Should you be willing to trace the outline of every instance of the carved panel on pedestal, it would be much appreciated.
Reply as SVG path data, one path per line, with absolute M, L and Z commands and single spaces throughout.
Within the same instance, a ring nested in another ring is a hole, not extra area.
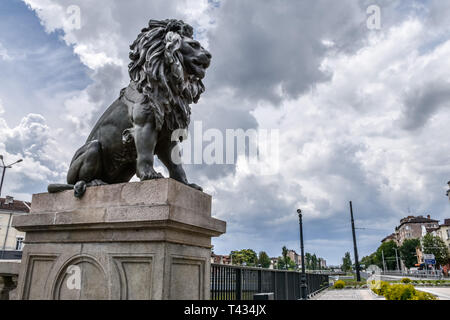
M 169 298 L 171 300 L 200 300 L 204 299 L 204 287 L 205 265 L 205 261 L 201 259 L 182 257 L 172 257 L 170 277 Z
M 58 300 L 104 300 L 109 298 L 109 292 L 108 283 L 105 272 L 101 265 L 93 257 L 87 256 L 78 256 L 65 263 L 58 273 L 53 291 L 53 299 Z
M 26 275 L 23 295 L 23 299 L 29 300 L 42 300 L 45 296 L 45 290 L 51 270 L 54 264 L 57 257 L 56 255 L 30 255 L 28 258 L 28 266 L 25 275 Z
M 113 258 L 120 276 L 120 300 L 152 300 L 152 269 L 152 256 L 117 256 Z

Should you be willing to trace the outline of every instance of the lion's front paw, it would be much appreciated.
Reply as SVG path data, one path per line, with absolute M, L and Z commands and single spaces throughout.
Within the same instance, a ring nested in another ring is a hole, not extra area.
M 189 186 L 192 188 L 193 188 L 199 191 L 203 191 L 203 188 L 193 183 L 187 184 Z
M 74 196 L 78 198 L 82 198 L 86 191 L 86 189 L 87 185 L 85 181 L 78 181 L 74 186 Z
M 163 175 L 155 171 L 151 171 L 151 172 L 144 173 L 141 177 L 141 181 L 145 181 L 159 179 L 163 179 L 164 177 Z

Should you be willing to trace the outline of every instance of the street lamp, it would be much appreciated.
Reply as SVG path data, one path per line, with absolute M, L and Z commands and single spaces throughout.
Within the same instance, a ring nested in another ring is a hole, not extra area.
M 3 168 L 2 177 L 0 183 L 0 197 L 1 195 L 1 194 L 4 178 L 6 170 L 7 169 L 12 168 L 12 166 L 23 161 L 23 159 L 20 159 L 15 162 L 8 165 L 5 165 L 3 155 L 0 155 L 0 158 L 2 165 L 0 165 L 0 168 Z
M 450 189 L 447 191 L 447 196 L 449 199 L 450 201 Z M 448 183 L 449 187 L 450 188 L 450 180 Z
M 300 287 L 301 299 L 303 300 L 307 300 L 307 291 L 306 276 L 305 261 L 304 252 L 303 235 L 302 214 L 301 208 L 297 210 L 297 211 L 299 219 L 300 235 L 301 256 L 302 266 L 301 276 L 300 283 Z

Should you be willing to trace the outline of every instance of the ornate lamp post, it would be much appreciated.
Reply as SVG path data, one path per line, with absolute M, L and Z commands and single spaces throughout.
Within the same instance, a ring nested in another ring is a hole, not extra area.
M 301 276 L 300 287 L 301 299 L 306 301 L 307 297 L 307 289 L 306 278 L 305 259 L 304 252 L 303 235 L 302 216 L 302 212 L 299 208 L 297 211 L 299 219 L 300 233 L 300 237 L 301 255 L 302 267 Z
M 3 168 L 2 177 L 1 176 L 0 187 L 0 197 L 1 195 L 1 194 L 4 178 L 6 170 L 7 169 L 11 168 L 13 165 L 19 163 L 23 161 L 23 159 L 20 159 L 13 163 L 8 165 L 5 165 L 3 155 L 0 155 L 0 158 L 2 165 L 0 165 L 0 168 Z

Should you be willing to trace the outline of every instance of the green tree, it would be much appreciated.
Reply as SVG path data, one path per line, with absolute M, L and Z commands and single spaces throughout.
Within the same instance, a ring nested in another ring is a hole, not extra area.
M 314 270 L 318 269 L 318 259 L 316 255 L 317 254 L 313 254 L 311 258 L 311 262 L 312 270 Z
M 440 238 L 429 233 L 423 237 L 422 244 L 423 252 L 427 254 L 434 254 L 436 261 L 438 266 L 445 265 L 449 262 L 449 254 L 445 242 Z
M 266 252 L 262 251 L 260 251 L 258 257 L 258 264 L 263 268 L 269 268 L 271 263 L 271 261 L 269 257 Z
M 295 265 L 294 261 L 289 257 L 288 256 L 288 249 L 284 246 L 282 249 L 282 257 L 279 257 L 277 268 L 281 270 L 294 270 L 296 266 Z
M 414 267 L 417 262 L 416 249 L 416 248 L 420 246 L 420 240 L 418 239 L 406 239 L 400 247 L 399 250 L 401 259 L 404 263 L 407 268 L 411 268 Z
M 285 261 L 287 260 L 288 250 L 286 246 L 283 246 L 282 251 L 282 256 Z
M 352 270 L 352 262 L 351 257 L 349 252 L 346 252 L 344 258 L 341 260 L 343 261 L 342 266 L 342 271 L 347 272 Z
M 394 250 L 398 249 L 398 248 L 397 244 L 393 241 L 389 241 L 384 243 L 377 249 L 376 253 L 377 261 L 379 261 L 379 267 L 383 269 L 384 269 L 383 264 L 383 254 L 384 256 L 384 261 L 386 266 L 386 270 L 396 270 L 397 263 L 396 258 L 396 251 Z
M 307 270 L 311 270 L 312 268 L 312 263 L 311 265 L 312 259 L 312 255 L 310 253 L 306 253 L 305 256 L 305 267 Z
M 286 259 L 282 258 L 284 257 L 279 257 L 278 263 L 277 265 L 277 269 L 282 270 L 295 270 L 296 266 L 294 262 L 290 257 L 286 257 Z
M 379 262 L 377 260 L 376 253 L 372 253 L 371 255 L 363 257 L 361 260 L 360 264 L 365 266 L 363 267 L 366 268 L 367 268 L 372 265 L 376 265 L 379 266 Z
M 243 265 L 244 263 L 248 266 L 256 266 L 258 258 L 257 255 L 255 251 L 251 249 L 242 249 L 244 250 L 237 251 L 233 251 L 230 253 L 234 265 Z

